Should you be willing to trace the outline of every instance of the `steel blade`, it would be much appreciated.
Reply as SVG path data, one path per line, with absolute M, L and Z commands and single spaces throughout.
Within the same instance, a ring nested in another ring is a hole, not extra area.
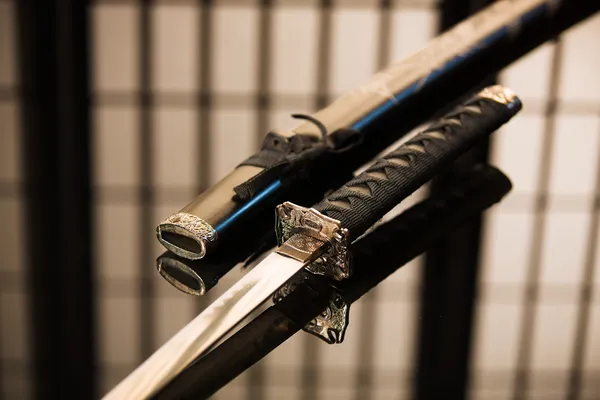
M 216 343 L 248 315 L 265 301 L 290 278 L 307 264 L 309 260 L 304 262 L 273 252 L 200 314 L 177 333 L 118 385 L 105 396 L 103 400 L 133 400 L 149 398 L 204 352 Z

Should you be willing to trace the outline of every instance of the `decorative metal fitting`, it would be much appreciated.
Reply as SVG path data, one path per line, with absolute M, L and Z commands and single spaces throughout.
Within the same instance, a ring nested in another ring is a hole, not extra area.
M 203 279 L 192 269 L 183 262 L 171 256 L 162 255 L 157 260 L 157 269 L 161 276 L 177 289 L 187 294 L 199 296 L 204 295 L 206 291 L 206 286 Z
M 179 212 L 170 216 L 158 225 L 157 230 L 157 237 L 160 243 L 166 248 L 178 256 L 191 260 L 197 260 L 204 257 L 216 243 L 217 239 L 217 233 L 211 225 L 195 215 L 183 212 Z
M 325 310 L 303 327 L 304 331 L 317 337 L 329 344 L 333 344 L 342 343 L 349 323 L 349 312 L 350 306 L 343 299 L 341 295 L 334 290 L 329 301 L 329 304 Z M 298 285 L 309 278 L 309 272 L 302 271 L 280 288 L 273 294 L 273 302 L 277 303 L 294 291 Z
M 328 247 L 323 254 L 305 267 L 308 271 L 318 275 L 323 275 L 339 281 L 349 277 L 351 273 L 349 245 L 349 231 L 342 227 L 340 222 L 324 215 L 314 209 L 302 207 L 289 202 L 286 202 L 276 207 L 276 234 L 279 247 L 294 235 L 299 234 L 317 239 L 324 242 L 328 242 Z
M 498 103 L 511 106 L 511 103 L 520 103 L 520 101 L 516 94 L 511 90 L 503 86 L 499 85 L 496 85 L 485 88 L 476 96 L 489 99 L 496 101 Z
M 318 316 L 306 325 L 303 330 L 320 338 L 329 344 L 336 344 L 341 343 L 344 339 L 346 330 L 349 323 L 349 311 L 350 307 L 343 299 L 341 295 L 334 291 L 330 300 L 328 307 Z

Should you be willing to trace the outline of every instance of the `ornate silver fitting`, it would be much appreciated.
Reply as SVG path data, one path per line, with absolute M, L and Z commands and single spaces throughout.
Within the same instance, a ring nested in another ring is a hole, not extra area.
M 483 98 L 490 99 L 498 103 L 506 105 L 511 105 L 511 103 L 519 103 L 520 101 L 515 93 L 511 90 L 507 88 L 500 85 L 495 85 L 486 88 L 479 92 L 477 96 Z
M 340 222 L 324 215 L 312 208 L 301 207 L 289 202 L 285 202 L 276 208 L 276 223 L 275 227 L 278 244 L 280 246 L 295 234 L 299 234 L 314 238 L 328 243 L 328 247 L 325 252 L 306 267 L 308 271 L 318 275 L 323 275 L 339 281 L 349 277 L 351 273 L 348 230 L 342 227 Z
M 303 330 L 320 338 L 329 344 L 334 344 L 341 343 L 344 339 L 346 330 L 349 323 L 349 311 L 350 307 L 337 292 L 333 291 L 328 307 L 318 316 L 307 324 Z
M 349 277 L 351 273 L 348 230 L 342 227 L 340 222 L 324 215 L 314 209 L 302 207 L 289 202 L 285 202 L 276 208 L 276 234 L 279 247 L 293 236 L 298 234 L 328 243 L 327 248 L 319 257 L 305 267 L 306 271 L 314 274 L 326 276 L 339 281 Z M 327 308 L 318 316 L 307 324 L 302 330 L 316 336 L 330 344 L 339 343 L 343 341 L 349 321 L 349 306 L 338 293 L 334 292 Z M 306 272 L 287 283 L 274 294 L 273 298 L 276 303 L 295 289 L 297 284 L 306 278 Z
M 349 314 L 350 306 L 344 300 L 341 295 L 334 290 L 331 295 L 327 308 L 303 327 L 304 331 L 317 337 L 329 344 L 333 344 L 342 343 L 349 323 Z M 296 287 L 308 278 L 309 272 L 302 271 L 276 291 L 273 295 L 273 302 L 277 303 L 294 291 Z
M 157 226 L 157 238 L 162 245 L 170 251 L 177 255 L 190 260 L 197 260 L 203 258 L 214 246 L 217 241 L 217 233 L 211 225 L 195 215 L 183 212 L 179 212 L 168 217 Z

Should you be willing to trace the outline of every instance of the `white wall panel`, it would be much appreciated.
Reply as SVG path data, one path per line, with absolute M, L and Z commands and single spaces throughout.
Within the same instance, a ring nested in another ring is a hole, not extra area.
M 598 74 L 598 69 L 600 65 L 600 53 L 598 50 L 598 39 L 600 36 L 600 15 L 596 15 L 588 20 L 574 27 L 563 35 L 564 45 L 564 54 L 561 60 L 563 73 L 562 74 L 560 84 L 560 91 L 561 99 L 568 101 L 587 101 L 596 103 L 600 102 L 600 74 Z
M 216 5 L 212 11 L 213 19 L 212 45 L 213 55 L 212 75 L 211 84 L 213 90 L 225 93 L 250 93 L 256 90 L 257 82 L 258 18 L 258 11 L 256 7 L 246 6 L 237 6 L 233 7 Z
M 280 6 L 273 9 L 273 23 L 271 41 L 273 62 L 271 68 L 271 88 L 273 93 L 296 94 L 315 94 L 316 86 L 318 30 L 318 14 L 315 7 L 290 7 Z
M 558 306 L 541 304 L 538 309 L 535 321 L 535 330 L 532 343 L 532 360 L 531 392 L 537 392 L 541 396 L 564 396 L 567 388 L 568 373 L 573 347 L 575 329 L 576 307 L 569 305 L 562 305 Z M 552 379 L 548 379 L 548 373 L 552 374 Z
M 191 321 L 196 314 L 195 309 L 195 301 L 199 301 L 197 297 L 188 295 L 178 292 L 174 297 L 164 297 L 156 299 L 155 304 L 155 341 L 154 346 L 157 350 L 161 346 L 189 322 Z
M 523 57 L 515 62 L 501 73 L 500 78 L 502 84 L 514 90 L 525 103 L 525 107 L 527 107 L 527 100 L 532 100 L 543 101 L 548 100 L 550 84 L 550 77 L 554 51 L 555 47 L 553 43 L 547 43 Z M 518 119 L 523 119 L 521 115 Z M 511 122 L 510 126 L 515 125 Z
M 104 185 L 123 186 L 134 186 L 139 182 L 140 164 L 139 144 L 140 140 L 138 112 L 137 108 L 127 106 L 117 107 L 97 107 L 93 116 L 94 121 L 93 134 L 93 147 L 95 151 L 93 158 L 93 165 L 95 184 L 100 186 Z
M 214 183 L 230 172 L 247 157 L 255 151 L 255 145 L 256 113 L 249 110 L 241 110 L 215 109 L 212 113 L 213 120 L 210 155 L 211 165 L 211 181 Z
M 376 9 L 350 9 L 340 8 L 333 11 L 332 20 L 332 35 L 330 73 L 331 92 L 336 96 L 355 88 L 367 82 L 376 71 L 377 53 L 376 55 L 377 27 L 378 21 Z
M 199 8 L 193 4 L 157 4 L 153 9 L 151 22 L 153 30 L 152 41 L 153 45 L 152 56 L 153 86 L 156 91 L 173 91 L 190 92 L 197 88 L 198 77 L 200 73 L 198 51 L 200 39 L 199 16 Z
M 140 299 L 133 295 L 130 297 L 101 297 L 99 304 L 99 319 L 98 321 L 100 329 L 99 346 L 99 357 L 100 361 L 109 365 L 113 364 L 130 366 L 132 371 L 139 361 L 139 338 L 141 334 L 139 320 L 139 305 Z
M 112 279 L 137 279 L 139 275 L 140 249 L 140 217 L 138 207 L 131 204 L 106 204 L 98 203 L 95 208 L 95 246 L 97 257 L 97 261 L 95 273 L 97 278 Z
M 92 8 L 92 20 L 93 26 L 92 30 L 93 66 L 93 86 L 95 90 L 106 91 L 132 91 L 138 88 L 139 48 L 139 13 L 137 5 L 124 3 L 123 4 L 99 3 Z
M 421 49 L 434 37 L 437 30 L 438 19 L 437 14 L 433 9 L 416 9 L 402 8 L 393 11 L 392 18 L 391 47 L 390 56 L 393 61 L 399 61 Z
M 155 135 L 156 141 L 154 159 L 155 182 L 157 186 L 165 188 L 180 187 L 192 187 L 199 184 L 198 158 L 201 151 L 196 110 L 192 107 L 178 108 L 166 108 L 155 109 L 154 116 Z

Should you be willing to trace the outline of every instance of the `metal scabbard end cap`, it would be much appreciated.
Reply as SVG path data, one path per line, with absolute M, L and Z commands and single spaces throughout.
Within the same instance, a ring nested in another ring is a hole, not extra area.
M 522 106 L 521 102 L 517 95 L 512 90 L 501 85 L 495 85 L 493 86 L 487 87 L 481 91 L 478 95 L 478 97 L 487 98 L 508 106 L 510 108 L 516 108 L 518 112 Z
M 157 237 L 160 243 L 166 248 L 178 256 L 191 260 L 197 260 L 203 258 L 215 246 L 217 239 L 217 234 L 212 226 L 197 216 L 188 213 L 180 212 L 168 217 L 157 226 Z
M 201 296 L 205 294 L 206 288 L 204 281 L 194 270 L 190 268 L 184 263 L 172 257 L 162 256 L 157 259 L 157 269 L 161 276 L 177 289 L 187 294 Z

